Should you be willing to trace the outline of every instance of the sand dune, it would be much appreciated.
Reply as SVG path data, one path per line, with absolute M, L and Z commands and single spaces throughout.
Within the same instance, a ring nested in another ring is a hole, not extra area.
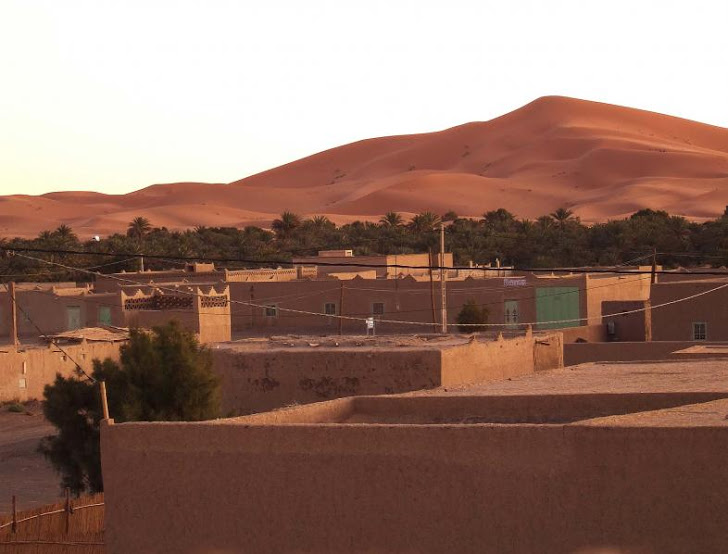
M 20 195 L 0 197 L 0 236 L 31 236 L 65 222 L 83 236 L 123 231 L 133 216 L 147 216 L 155 225 L 177 230 L 198 225 L 221 226 L 265 225 L 286 209 L 305 215 L 325 214 L 338 223 L 361 219 L 375 220 L 388 210 L 410 214 L 428 210 L 443 213 L 452 209 L 460 215 L 476 217 L 489 210 L 503 207 L 522 217 L 534 218 L 562 206 L 570 208 L 585 221 L 593 222 L 626 216 L 641 208 L 663 209 L 697 220 L 721 215 L 728 201 L 728 129 L 721 128 L 650 112 L 560 97 L 545 97 L 489 122 L 470 123 L 439 132 L 370 139 L 338 147 L 226 185 L 222 184 L 182 183 L 156 185 L 125 195 L 71 192 L 55 193 L 34 197 Z

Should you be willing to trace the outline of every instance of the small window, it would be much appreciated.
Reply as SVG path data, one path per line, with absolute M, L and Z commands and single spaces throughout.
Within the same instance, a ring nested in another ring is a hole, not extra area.
M 265 308 L 265 316 L 271 318 L 277 318 L 278 316 L 278 306 L 274 304 L 270 304 L 272 305 L 267 305 Z
M 98 310 L 98 320 L 99 324 L 106 325 L 110 326 L 112 322 L 111 319 L 111 308 L 108 306 L 100 306 Z
M 325 303 L 324 308 L 324 313 L 327 315 L 337 315 L 336 304 L 334 303 Z
M 693 336 L 692 340 L 698 341 L 699 340 L 703 341 L 707 339 L 707 322 L 693 322 Z
M 383 302 L 374 302 L 376 303 L 372 303 L 372 314 L 375 315 L 384 315 L 385 311 Z
M 26 389 L 27 387 L 27 382 L 26 378 L 19 378 L 19 389 Z

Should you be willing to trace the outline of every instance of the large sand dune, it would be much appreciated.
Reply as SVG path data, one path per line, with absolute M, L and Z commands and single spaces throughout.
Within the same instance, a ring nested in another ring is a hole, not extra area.
M 545 97 L 492 121 L 466 124 L 440 132 L 365 140 L 335 148 L 229 184 L 180 183 L 156 185 L 126 195 L 68 192 L 33 197 L 20 195 L 0 197 L 0 236 L 31 236 L 65 222 L 83 236 L 123 231 L 132 218 L 145 215 L 154 225 L 177 229 L 198 226 L 221 226 L 266 225 L 281 212 L 288 209 L 304 215 L 325 214 L 338 223 L 359 219 L 377 220 L 386 211 L 398 211 L 408 215 L 428 210 L 441 214 L 452 209 L 461 216 L 478 216 L 489 210 L 503 207 L 522 217 L 535 218 L 564 205 L 589 223 L 626 216 L 641 208 L 661 209 L 697 220 L 721 215 L 728 201 L 728 129 L 644 111 L 560 97 Z

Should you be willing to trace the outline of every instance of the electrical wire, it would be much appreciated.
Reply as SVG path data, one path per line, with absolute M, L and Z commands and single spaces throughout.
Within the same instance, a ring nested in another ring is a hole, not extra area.
M 691 300 L 717 291 L 728 287 L 728 282 L 711 289 L 685 297 L 657 305 L 625 311 L 619 313 L 602 315 L 602 317 L 621 316 L 653 310 Z M 495 323 L 456 324 L 459 326 L 480 328 L 485 327 L 503 327 L 545 325 L 549 325 L 565 323 L 575 323 L 583 321 L 588 321 L 588 317 L 566 319 L 537 322 Z M 345 320 L 351 320 L 361 322 L 366 322 L 368 318 L 361 318 L 350 316 L 339 315 L 277 307 L 277 310 L 293 313 Z M 378 318 L 377 322 L 405 325 L 432 327 L 433 322 L 418 322 Z M 15 254 L 25 258 L 74 270 L 79 270 L 70 266 L 21 254 Z M 193 291 L 185 291 L 169 287 L 155 286 L 158 290 L 166 290 L 176 293 L 188 294 L 195 297 L 204 296 Z M 270 306 L 230 299 L 230 303 L 268 309 Z M 110 276 L 115 280 L 145 287 L 150 285 L 114 276 Z M 83 270 L 89 273 L 94 272 Z

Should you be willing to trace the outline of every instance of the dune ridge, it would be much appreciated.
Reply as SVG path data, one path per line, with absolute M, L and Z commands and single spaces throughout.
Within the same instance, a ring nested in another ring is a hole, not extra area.
M 728 202 L 728 129 L 645 111 L 562 97 L 544 97 L 491 121 L 469 123 L 438 132 L 369 139 L 337 147 L 228 184 L 178 183 L 155 185 L 124 195 L 78 192 L 59 192 L 38 196 L 0 196 L 0 235 L 29 237 L 65 222 L 82 237 L 124 231 L 129 220 L 142 215 L 155 225 L 178 229 L 200 226 L 266 225 L 286 209 L 305 215 L 326 215 L 339 224 L 355 220 L 376 220 L 388 210 L 409 215 L 427 210 L 441 214 L 452 209 L 461 216 L 477 217 L 489 210 L 504 207 L 520 217 L 534 218 L 560 207 L 569 207 L 586 222 L 597 222 L 626 216 L 642 208 L 661 209 L 696 220 L 719 216 Z

